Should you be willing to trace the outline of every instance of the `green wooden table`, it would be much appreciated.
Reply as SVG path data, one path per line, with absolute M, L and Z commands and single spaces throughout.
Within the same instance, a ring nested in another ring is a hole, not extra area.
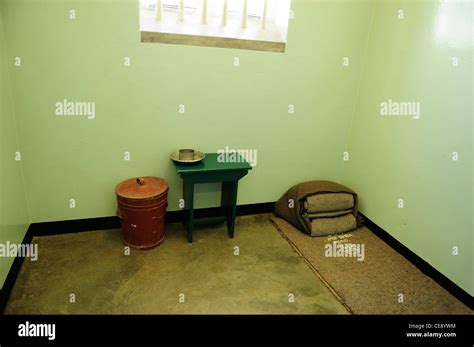
M 237 155 L 238 162 L 218 162 L 218 153 L 206 153 L 204 158 L 199 164 L 189 165 L 185 165 L 174 162 L 177 173 L 182 177 L 183 181 L 184 217 L 184 222 L 187 229 L 188 241 L 192 242 L 193 225 L 226 220 L 229 237 L 233 238 L 235 222 L 237 197 L 238 181 L 248 173 L 252 168 L 247 162 Z M 222 216 L 210 218 L 194 218 L 194 185 L 201 183 L 211 183 L 214 182 L 222 182 L 221 195 L 221 204 L 220 208 Z

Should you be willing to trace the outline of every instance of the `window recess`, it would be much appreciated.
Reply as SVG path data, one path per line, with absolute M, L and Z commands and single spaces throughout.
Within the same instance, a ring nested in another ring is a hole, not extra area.
M 281 52 L 285 51 L 290 11 L 291 0 L 139 0 L 141 42 L 150 43 L 182 44 L 187 45 L 245 49 L 266 51 Z

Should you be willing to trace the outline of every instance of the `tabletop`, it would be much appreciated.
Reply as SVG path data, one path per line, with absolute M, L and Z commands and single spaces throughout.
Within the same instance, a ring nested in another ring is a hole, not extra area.
M 229 162 L 223 162 L 219 157 L 219 153 L 205 153 L 205 158 L 198 164 L 181 164 L 173 161 L 175 167 L 178 174 L 185 173 L 200 173 L 220 171 L 239 170 L 251 170 L 252 168 L 250 164 L 236 152 L 235 157 L 235 161 Z

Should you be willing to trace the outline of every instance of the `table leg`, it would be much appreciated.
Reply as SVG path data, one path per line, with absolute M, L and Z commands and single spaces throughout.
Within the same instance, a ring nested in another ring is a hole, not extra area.
M 230 181 L 228 182 L 222 182 L 221 201 L 221 207 L 226 218 L 229 238 L 234 238 L 234 233 L 236 210 L 238 181 Z
M 185 213 L 184 217 L 187 233 L 188 241 L 192 244 L 193 221 L 193 216 L 194 194 L 194 183 L 187 182 L 186 180 L 183 180 L 183 196 L 185 208 L 184 209 L 184 213 Z

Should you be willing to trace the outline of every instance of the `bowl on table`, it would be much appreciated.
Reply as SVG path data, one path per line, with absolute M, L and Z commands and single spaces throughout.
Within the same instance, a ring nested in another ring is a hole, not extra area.
M 174 152 L 170 155 L 171 160 L 178 163 L 183 164 L 196 164 L 203 160 L 205 158 L 205 154 L 199 151 L 192 149 L 181 149 Z

